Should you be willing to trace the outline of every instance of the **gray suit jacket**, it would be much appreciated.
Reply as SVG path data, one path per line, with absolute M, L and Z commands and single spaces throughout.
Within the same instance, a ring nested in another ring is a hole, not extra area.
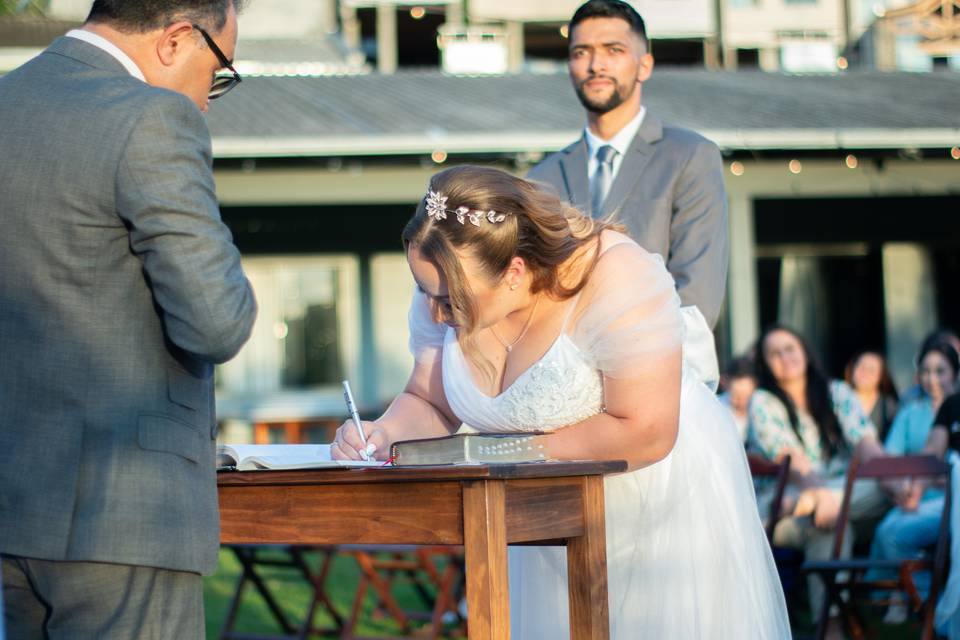
M 62 37 L 36 58 L 0 79 L 0 302 L 0 552 L 49 560 L 101 561 L 209 573 L 216 567 L 218 540 L 212 365 L 233 357 L 249 336 L 257 310 L 229 232 L 220 219 L 212 176 L 209 133 L 199 109 L 183 95 L 150 86 L 130 76 L 115 59 L 89 43 Z
M 697 306 L 712 328 L 716 323 L 725 293 L 728 262 L 727 208 L 721 156 L 715 144 L 690 130 L 664 126 L 656 116 L 648 111 L 622 163 L 603 207 L 602 217 L 625 225 L 633 238 L 648 251 L 661 254 L 674 279 L 683 304 Z M 589 212 L 588 152 L 585 137 L 550 156 L 530 171 L 528 178 L 551 185 L 559 195 L 583 211 Z

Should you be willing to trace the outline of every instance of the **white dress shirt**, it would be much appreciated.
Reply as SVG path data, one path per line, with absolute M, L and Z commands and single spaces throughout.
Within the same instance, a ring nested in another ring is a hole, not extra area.
M 131 58 L 119 48 L 110 41 L 95 33 L 80 29 L 73 29 L 66 33 L 66 37 L 70 37 L 84 41 L 101 49 L 119 61 L 130 74 L 142 81 L 146 82 L 145 77 L 141 70 Z
M 596 152 L 602 145 L 611 145 L 617 152 L 613 159 L 611 181 L 615 180 L 623 159 L 629 148 L 643 121 L 645 114 L 645 107 L 641 106 L 637 115 L 609 140 L 604 140 L 590 131 L 589 126 L 585 127 L 585 135 L 588 153 L 588 179 L 592 182 L 593 176 L 597 168 Z

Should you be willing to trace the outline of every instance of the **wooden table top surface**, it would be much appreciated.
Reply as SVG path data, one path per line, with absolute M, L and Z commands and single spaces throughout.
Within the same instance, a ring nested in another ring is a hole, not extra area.
M 261 485 L 299 485 L 410 482 L 475 480 L 494 479 L 504 480 L 513 479 L 559 477 L 616 473 L 626 471 L 626 461 L 557 461 L 526 463 L 507 463 L 472 465 L 405 466 L 371 467 L 327 467 L 315 469 L 236 471 L 229 470 L 217 472 L 217 484 L 221 487 Z

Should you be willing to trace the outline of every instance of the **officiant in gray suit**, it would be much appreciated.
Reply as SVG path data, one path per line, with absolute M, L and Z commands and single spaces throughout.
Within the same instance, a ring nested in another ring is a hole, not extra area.
M 717 145 L 690 130 L 667 126 L 642 104 L 642 86 L 651 76 L 654 64 L 642 18 L 632 6 L 618 0 L 590 0 L 576 11 L 569 24 L 569 76 L 588 117 L 582 138 L 540 163 L 527 177 L 551 185 L 564 198 L 595 217 L 614 220 L 625 225 L 631 236 L 645 249 L 662 256 L 675 281 L 685 312 L 684 318 L 688 332 L 699 336 L 694 349 L 703 349 L 697 360 L 714 359 L 704 377 L 717 378 L 711 329 L 717 322 L 725 292 L 728 261 L 727 215 L 721 158 Z
M 96 0 L 83 28 L 68 33 L 31 61 L 0 79 L 0 184 L 2 188 L 0 259 L 0 544 L 7 639 L 194 639 L 204 637 L 201 575 L 215 570 L 218 551 L 213 365 L 231 359 L 249 337 L 257 307 L 229 232 L 221 220 L 212 177 L 210 137 L 201 111 L 240 80 L 233 72 L 215 79 L 216 73 L 230 67 L 237 36 L 236 6 L 229 0 Z

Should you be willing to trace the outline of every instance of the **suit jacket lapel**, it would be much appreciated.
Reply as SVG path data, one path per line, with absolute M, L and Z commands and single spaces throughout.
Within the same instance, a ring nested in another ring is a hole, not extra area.
M 566 196 L 572 205 L 589 214 L 590 209 L 589 182 L 587 173 L 588 165 L 586 138 L 582 137 L 579 141 L 564 150 L 560 163 L 566 190 Z
M 622 206 L 626 199 L 632 192 L 643 171 L 655 152 L 655 143 L 663 138 L 663 129 L 662 122 L 647 109 L 642 123 L 627 153 L 624 158 L 604 203 L 602 214 L 603 219 L 608 219 Z

